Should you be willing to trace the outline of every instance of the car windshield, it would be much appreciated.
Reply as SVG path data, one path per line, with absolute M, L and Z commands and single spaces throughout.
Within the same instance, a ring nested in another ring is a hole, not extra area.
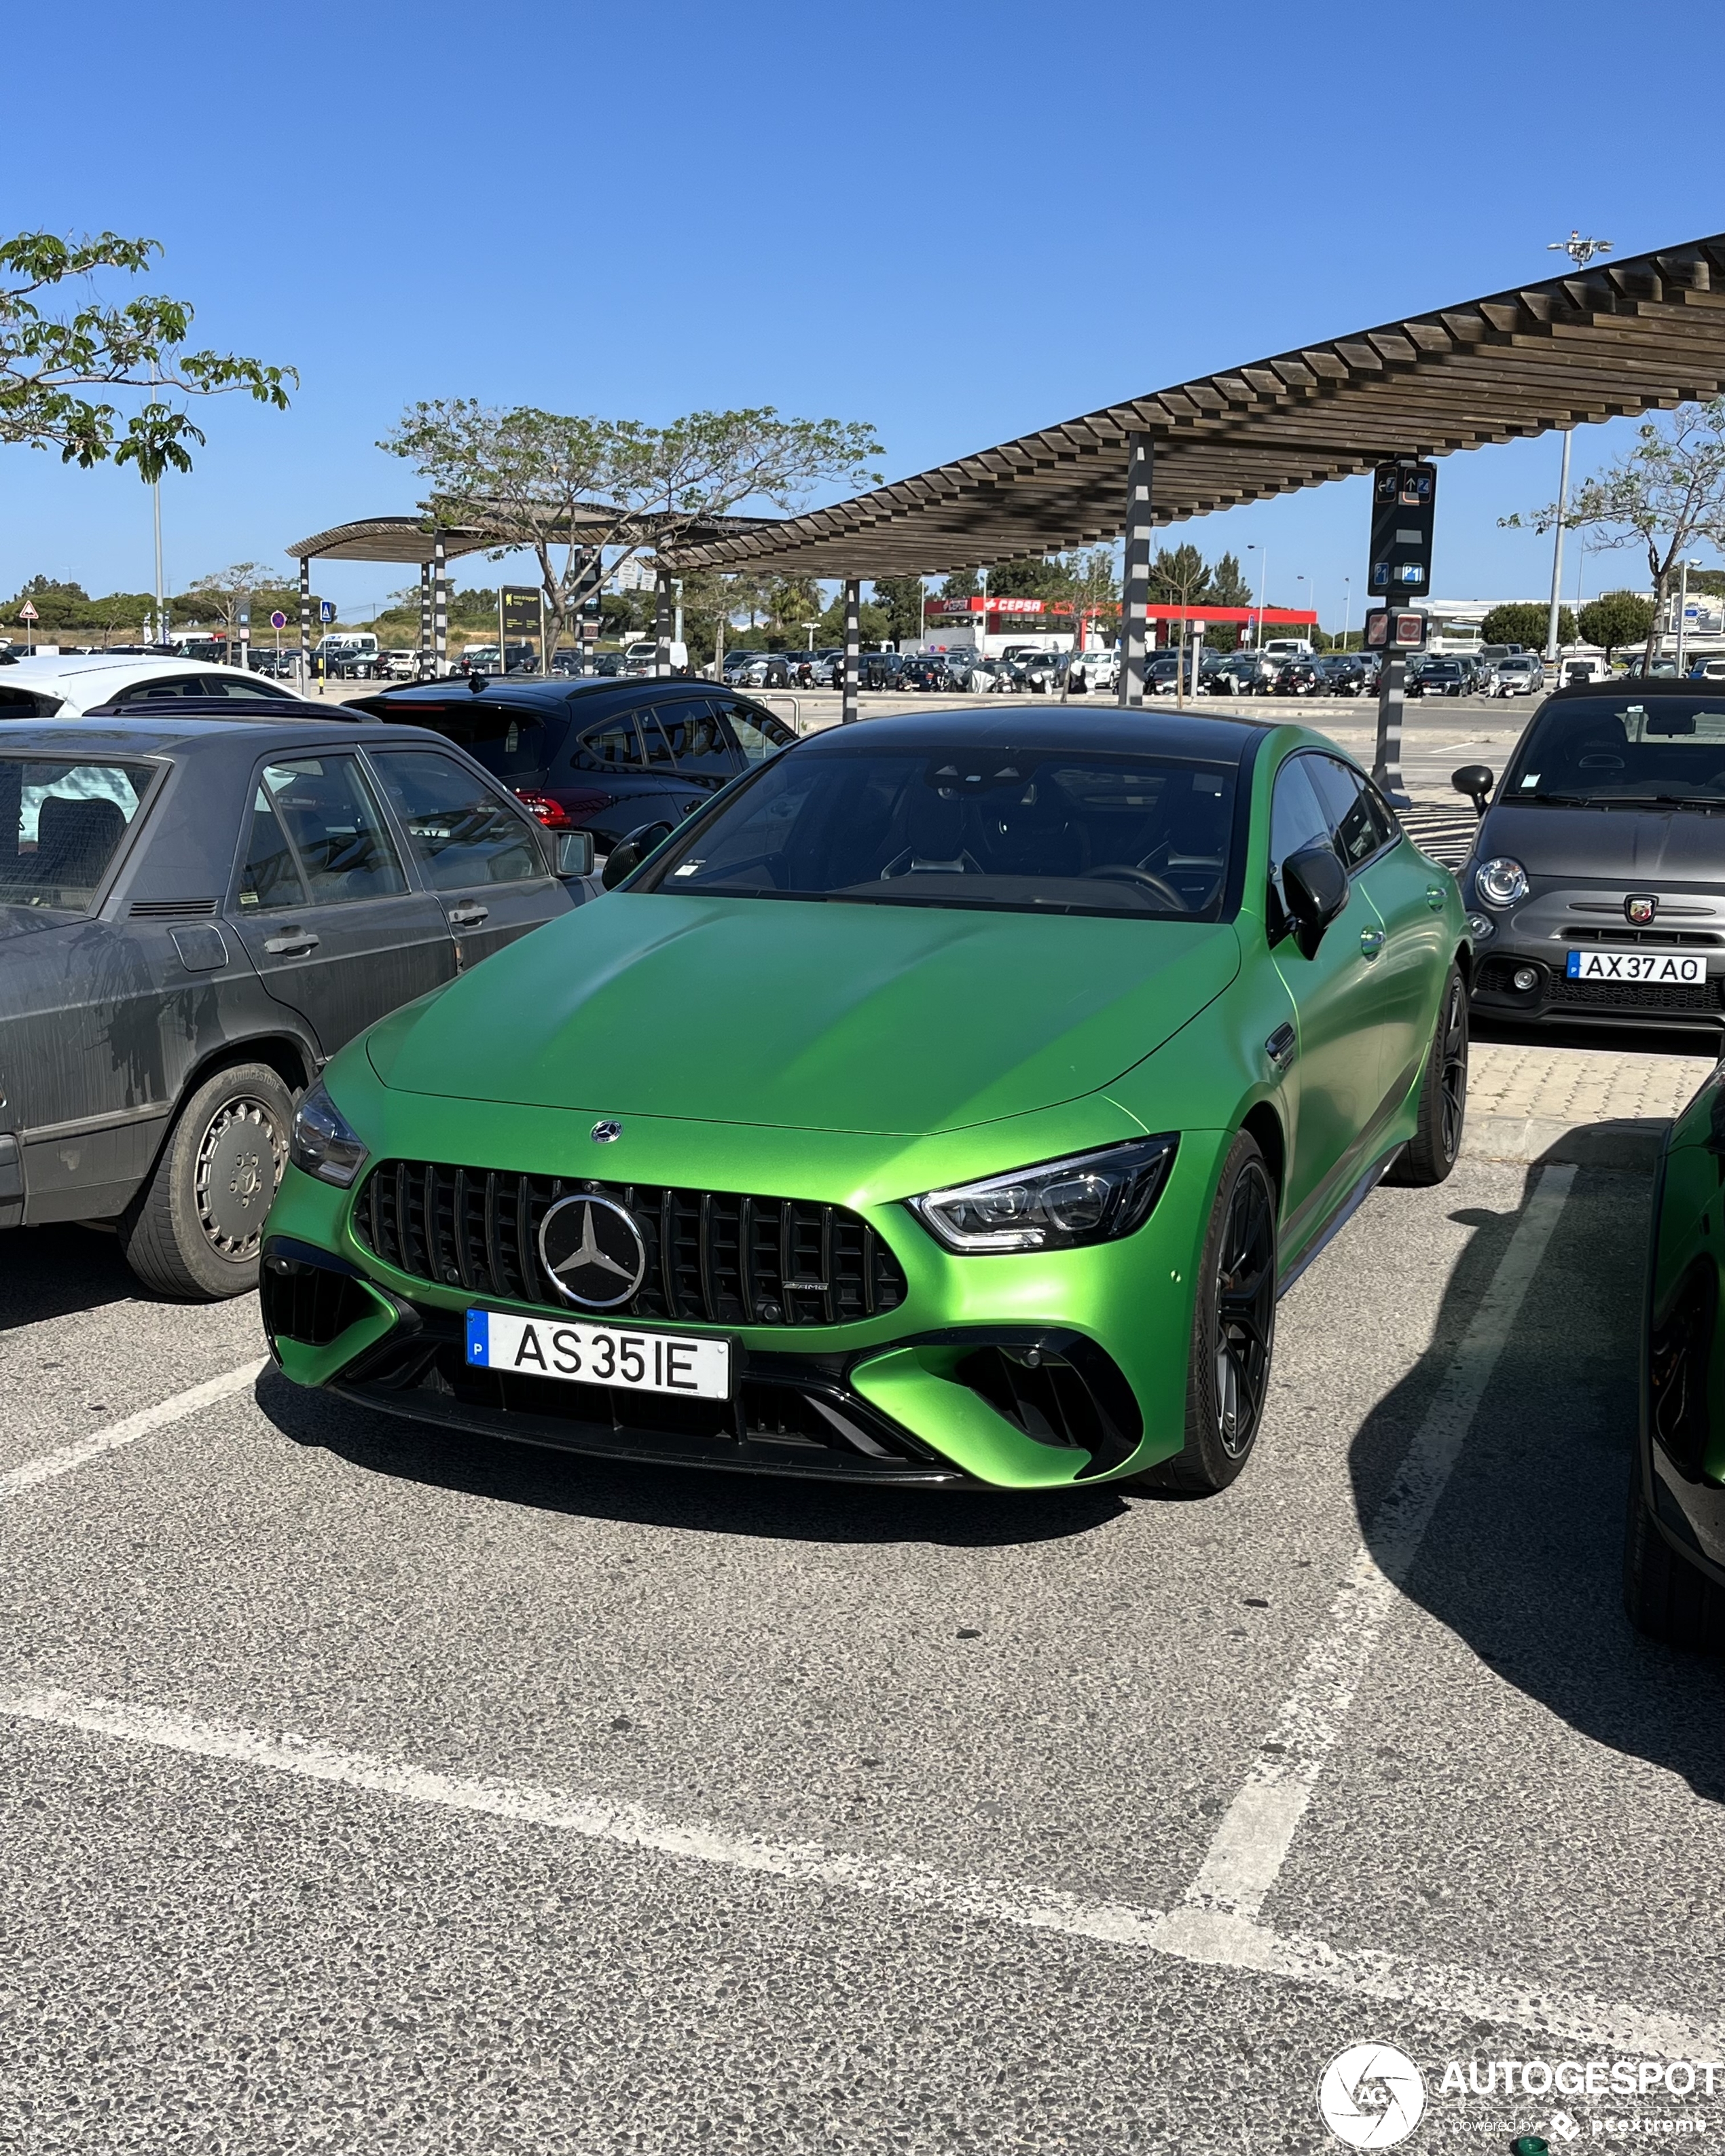
M 150 766 L 0 757 L 0 904 L 85 913 L 138 809 L 152 776 Z
M 1617 802 L 1638 805 L 1725 801 L 1725 696 L 1655 696 L 1640 702 L 1634 696 L 1558 697 L 1546 703 L 1515 759 L 1498 796 L 1500 802 Z
M 1216 920 L 1227 880 L 1235 780 L 1231 765 L 1147 754 L 1112 755 L 1067 747 L 858 747 L 782 757 L 656 863 L 639 889 L 695 895 Z

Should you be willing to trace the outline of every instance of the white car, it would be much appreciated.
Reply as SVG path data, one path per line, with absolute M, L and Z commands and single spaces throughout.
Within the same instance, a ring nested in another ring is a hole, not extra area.
M 186 697 L 230 699 L 239 701 L 284 701 L 305 709 L 304 702 L 286 688 L 255 673 L 220 664 L 116 653 L 57 656 L 0 657 L 0 718 L 75 716 L 120 702 L 129 708 Z
M 1119 656 L 1117 649 L 1091 649 L 1075 655 L 1070 663 L 1068 676 L 1075 688 L 1081 679 L 1086 691 L 1111 690 L 1117 689 L 1119 676 Z
M 1497 663 L 1494 679 L 1488 693 L 1499 697 L 1537 694 L 1543 690 L 1544 684 L 1543 665 L 1539 658 L 1526 654 L 1502 659 Z

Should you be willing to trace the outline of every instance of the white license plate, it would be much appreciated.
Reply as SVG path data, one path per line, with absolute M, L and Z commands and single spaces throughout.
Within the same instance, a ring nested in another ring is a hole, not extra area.
M 470 1365 L 565 1381 L 688 1397 L 727 1399 L 731 1397 L 731 1342 L 722 1338 L 681 1336 L 554 1317 L 534 1318 L 470 1308 L 465 1318 L 466 1362 Z
M 1570 950 L 1567 960 L 1568 978 L 1584 981 L 1606 981 L 1628 984 L 1693 986 L 1703 984 L 1707 976 L 1705 954 L 1693 951 L 1661 950 L 1643 947 L 1634 950 Z

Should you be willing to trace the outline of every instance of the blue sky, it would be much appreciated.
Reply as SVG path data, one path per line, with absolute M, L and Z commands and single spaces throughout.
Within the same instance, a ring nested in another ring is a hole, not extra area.
M 1626 16 L 1594 0 L 1462 0 L 1399 26 L 1334 5 L 1289 11 L 1240 0 L 1222 18 L 1106 0 L 1066 11 L 1004 1 L 841 8 L 765 0 L 659 0 L 652 8 L 300 0 L 289 10 L 74 3 L 39 31 L 59 87 L 8 100 L 8 226 L 149 234 L 167 249 L 159 285 L 197 305 L 200 339 L 300 367 L 304 386 L 285 417 L 230 400 L 210 410 L 195 474 L 162 488 L 169 583 L 242 558 L 280 562 L 286 542 L 346 518 L 412 509 L 416 475 L 374 444 L 409 399 L 448 394 L 660 422 L 686 409 L 748 403 L 874 422 L 894 477 L 1113 400 L 1292 346 L 1553 273 L 1545 244 L 1579 224 L 1630 253 L 1725 228 L 1725 203 L 1707 162 L 1606 124 L 1614 99 L 1593 71 L 1623 40 Z M 149 497 L 135 479 L 7 449 L 0 591 L 39 570 L 102 589 L 150 584 Z M 1538 596 L 1549 580 L 1548 542 L 1497 529 L 1497 517 L 1553 495 L 1558 443 L 1554 436 L 1444 460 L 1435 562 L 1439 596 Z M 1368 513 L 1360 480 L 1181 526 L 1207 553 L 1267 547 L 1271 603 L 1318 603 L 1335 626 L 1348 575 L 1357 626 Z M 353 615 L 408 575 L 332 563 L 320 582 Z M 1633 554 L 1587 557 L 1587 592 L 1643 579 Z M 1606 459 L 1627 438 L 1625 423 L 1577 435 L 1579 470 Z

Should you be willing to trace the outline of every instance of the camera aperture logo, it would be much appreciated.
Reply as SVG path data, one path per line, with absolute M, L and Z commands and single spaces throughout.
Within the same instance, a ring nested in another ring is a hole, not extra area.
M 1426 2092 L 1420 2070 L 1406 2054 L 1392 2046 L 1371 2041 L 1350 2046 L 1337 2054 L 1324 2069 L 1317 2090 L 1317 2107 L 1328 2130 L 1338 2139 L 1356 2148 L 1389 2148 L 1404 2141 L 1418 2125 L 1425 2110 Z

